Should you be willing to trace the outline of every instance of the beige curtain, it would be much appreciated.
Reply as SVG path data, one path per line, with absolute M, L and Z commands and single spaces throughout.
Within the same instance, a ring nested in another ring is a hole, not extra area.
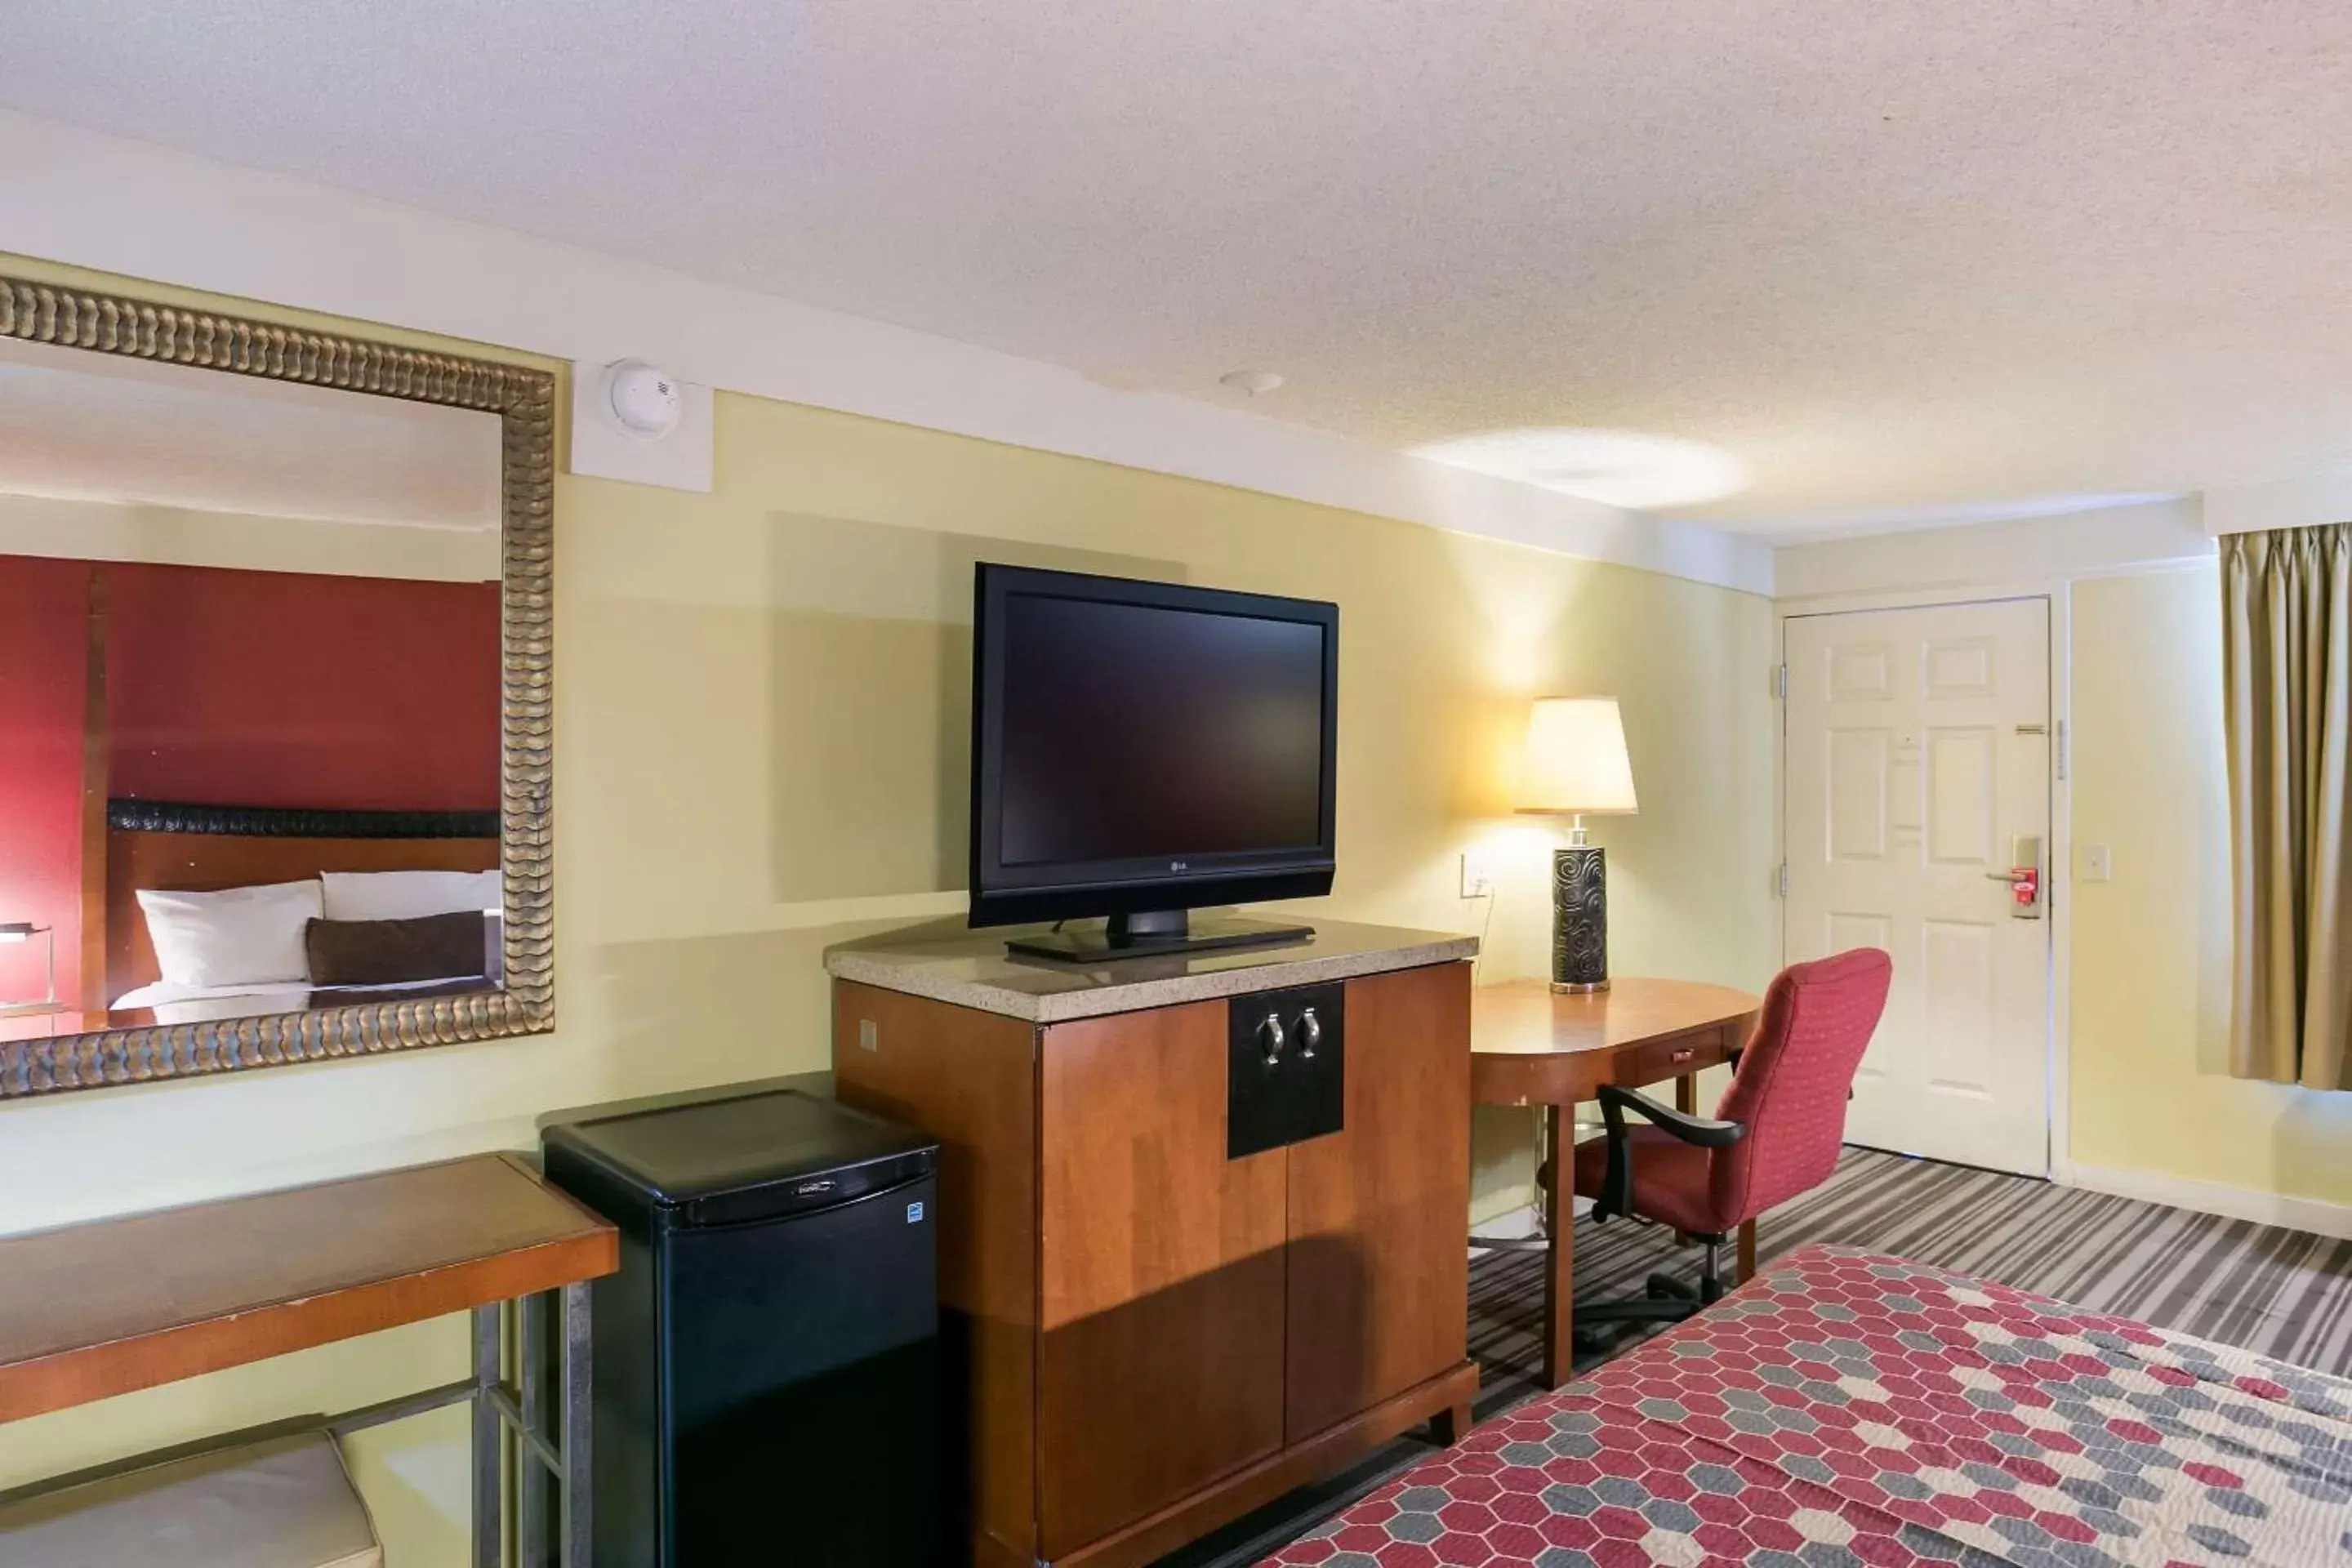
M 2235 1075 L 2326 1089 L 2352 1089 L 2352 523 L 2229 535 L 2221 547 L 2224 624 L 2225 717 L 2232 847 L 2234 941 L 2231 1066 Z

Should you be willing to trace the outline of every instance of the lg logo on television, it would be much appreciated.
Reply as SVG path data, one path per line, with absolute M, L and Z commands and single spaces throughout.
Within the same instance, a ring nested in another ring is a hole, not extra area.
M 1188 861 L 1181 860 L 1172 860 L 1171 864 L 1171 870 L 1174 872 L 1182 872 L 1189 868 Z

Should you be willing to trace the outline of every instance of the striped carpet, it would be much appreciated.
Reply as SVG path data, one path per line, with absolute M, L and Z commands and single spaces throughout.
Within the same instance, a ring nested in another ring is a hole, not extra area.
M 1836 1242 L 1915 1259 L 2352 1377 L 2352 1242 L 2225 1219 L 2015 1176 L 1850 1148 L 1829 1183 L 1769 1215 L 1759 1227 L 1759 1256 L 1765 1261 L 1811 1241 Z M 1482 1253 L 1471 1265 L 1470 1346 L 1483 1374 L 1476 1412 L 1482 1420 L 1538 1392 L 1542 1257 L 1533 1253 Z M 1249 1563 L 1351 1502 L 1429 1451 L 1409 1438 L 1391 1445 L 1346 1473 L 1292 1494 L 1166 1559 L 1158 1568 L 1231 1568 Z M 1675 1247 L 1661 1227 L 1579 1220 L 1575 1235 L 1578 1298 L 1597 1300 L 1636 1294 L 1654 1270 L 1696 1278 L 1699 1249 Z M 1579 1362 L 1585 1367 L 1637 1342 L 1623 1334 L 1605 1352 Z

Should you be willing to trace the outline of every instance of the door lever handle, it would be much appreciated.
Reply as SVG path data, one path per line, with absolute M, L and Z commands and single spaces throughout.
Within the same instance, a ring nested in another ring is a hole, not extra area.
M 1987 879 L 2007 882 L 2011 889 L 2013 907 L 2011 913 L 2014 918 L 2039 919 L 2042 897 L 2042 874 L 2039 863 L 2038 857 L 2032 862 L 2021 864 L 2007 871 L 1983 873 Z

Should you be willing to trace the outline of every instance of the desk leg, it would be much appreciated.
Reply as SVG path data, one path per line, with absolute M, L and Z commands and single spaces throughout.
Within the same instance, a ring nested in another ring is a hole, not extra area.
M 1572 1320 L 1573 1300 L 1574 1131 L 1573 1106 L 1554 1106 L 1546 1110 L 1549 1152 L 1544 1197 L 1549 1240 L 1546 1270 L 1543 1379 L 1546 1388 L 1559 1388 L 1573 1376 Z
M 1751 1218 L 1738 1227 L 1737 1244 L 1738 1283 L 1745 1284 L 1755 1277 L 1757 1270 L 1757 1222 Z
M 1697 1086 L 1696 1074 L 1685 1074 L 1675 1079 L 1675 1100 L 1676 1110 L 1685 1114 L 1697 1115 Z M 1693 1244 L 1694 1239 L 1689 1233 L 1676 1231 L 1676 1245 L 1686 1247 Z
M 472 1562 L 475 1568 L 504 1568 L 503 1504 L 504 1500 L 503 1457 L 506 1447 L 500 1415 L 491 1394 L 502 1384 L 502 1302 L 474 1308 L 475 1390 L 471 1415 L 472 1487 Z

